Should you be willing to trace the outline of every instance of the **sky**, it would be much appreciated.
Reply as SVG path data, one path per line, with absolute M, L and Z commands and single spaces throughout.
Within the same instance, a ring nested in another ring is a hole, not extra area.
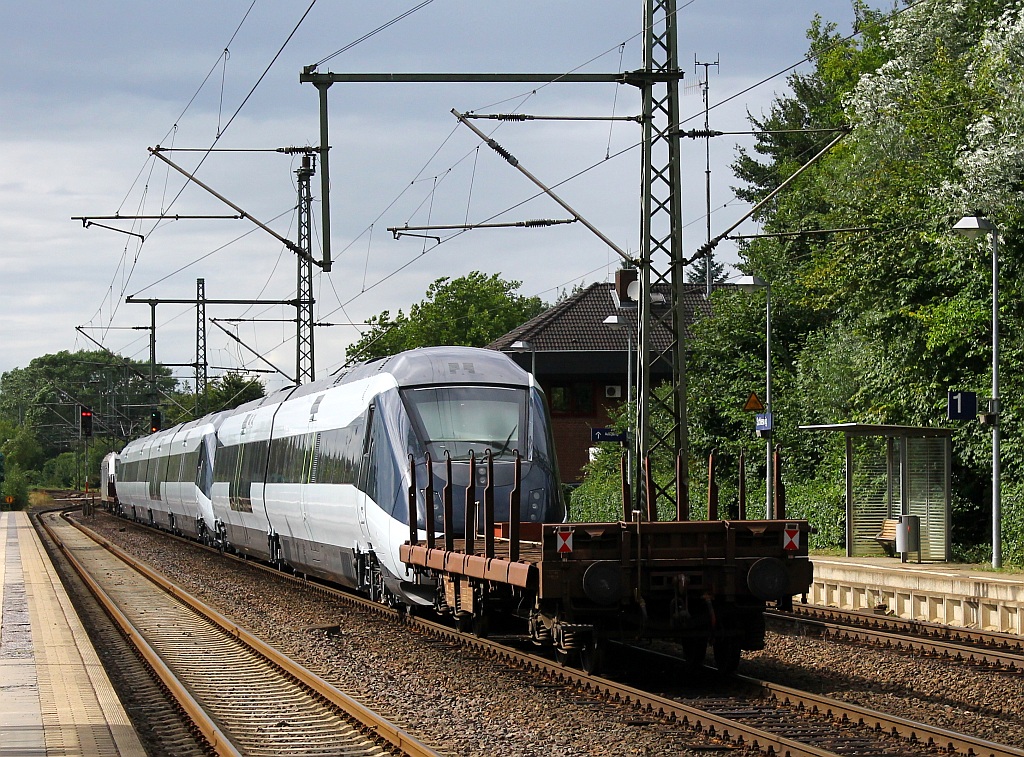
M 276 149 L 319 145 L 318 93 L 298 80 L 303 67 L 319 63 L 319 72 L 616 72 L 641 68 L 642 0 L 397 1 L 161 0 L 18 3 L 0 0 L 0 257 L 3 273 L 0 373 L 48 353 L 103 347 L 130 359 L 148 360 L 150 308 L 125 299 L 195 299 L 199 277 L 209 299 L 288 300 L 296 295 L 296 260 L 283 243 L 245 219 L 173 219 L 175 215 L 232 215 L 235 211 L 149 154 L 152 147 L 175 148 L 164 155 L 286 239 L 296 239 L 296 157 Z M 520 293 L 550 302 L 575 286 L 610 280 L 619 256 L 581 224 L 443 233 L 444 242 L 391 234 L 388 227 L 568 218 L 567 214 L 456 119 L 450 111 L 575 116 L 635 116 L 642 110 L 636 88 L 612 84 L 337 84 L 329 89 L 332 272 L 314 274 L 315 319 L 332 325 L 315 329 L 315 366 L 318 379 L 339 369 L 370 316 L 419 303 L 432 281 L 478 271 L 521 282 Z M 851 0 L 680 0 L 678 14 L 683 126 L 703 127 L 704 107 L 698 85 L 707 63 L 711 129 L 747 131 L 746 112 L 762 115 L 787 88 L 785 74 L 736 97 L 745 89 L 799 62 L 807 52 L 806 31 L 816 13 L 848 35 L 854 22 Z M 633 254 L 639 248 L 640 126 L 627 120 L 542 120 L 519 123 L 473 121 L 613 242 Z M 294 307 L 207 305 L 207 318 L 231 319 L 206 327 L 210 376 L 242 368 L 267 368 L 248 348 L 289 374 L 295 373 Z M 725 230 L 749 209 L 731 193 L 737 145 L 753 146 L 752 137 L 721 137 L 711 142 L 712 235 Z M 696 250 L 706 238 L 705 142 L 683 142 L 684 248 Z M 196 314 L 194 305 L 165 303 L 156 307 L 156 360 L 168 365 L 195 361 Z M 313 181 L 313 256 L 321 252 L 319 172 Z M 72 217 L 164 215 L 164 220 L 98 220 L 89 229 Z M 262 375 L 270 390 L 288 383 L 281 374 Z M 191 383 L 192 369 L 176 366 L 174 374 Z M 736 262 L 735 251 L 722 247 L 723 261 Z

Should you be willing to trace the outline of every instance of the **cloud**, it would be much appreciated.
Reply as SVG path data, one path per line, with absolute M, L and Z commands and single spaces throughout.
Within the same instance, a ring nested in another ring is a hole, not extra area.
M 198 187 L 186 186 L 183 177 L 148 158 L 147 146 L 208 147 L 229 122 L 305 9 L 289 3 L 257 4 L 223 54 L 251 2 L 42 2 L 7 8 L 0 38 L 6 52 L 0 87 L 6 108 L 0 130 L 0 240 L 8 308 L 0 330 L 2 372 L 47 353 L 91 345 L 73 330 L 87 324 L 114 350 L 145 359 L 148 349 L 148 306 L 124 304 L 124 296 L 189 299 L 203 276 L 209 298 L 286 299 L 295 295 L 295 261 L 279 242 L 245 221 L 112 222 L 108 225 L 145 234 L 147 241 L 98 227 L 85 229 L 70 216 L 147 213 L 230 214 L 232 210 Z M 334 272 L 316 276 L 317 318 L 334 322 L 360 321 L 385 309 L 408 309 L 437 277 L 480 270 L 523 281 L 522 292 L 554 299 L 557 288 L 601 278 L 618 263 L 615 253 L 579 224 L 542 229 L 475 230 L 435 247 L 421 239 L 394 240 L 385 227 L 409 224 L 567 217 L 564 211 L 537 189 L 451 116 L 450 108 L 558 114 L 638 114 L 640 93 L 630 85 L 531 85 L 334 85 L 330 90 Z M 612 71 L 622 69 L 640 68 L 641 2 L 555 3 L 525 0 L 514 5 L 435 2 L 321 67 L 337 71 L 569 71 Z M 549 186 L 596 166 L 554 190 L 620 245 L 634 252 L 639 244 L 639 150 L 605 162 L 604 157 L 640 140 L 634 123 L 535 122 L 502 125 L 494 137 Z M 406 10 L 409 4 L 321 3 L 314 10 L 218 142 L 223 149 L 316 145 L 319 140 L 317 91 L 298 81 L 299 71 Z M 680 8 L 680 62 L 691 81 L 690 59 L 720 56 L 721 69 L 712 75 L 712 100 L 720 99 L 799 59 L 807 48 L 803 33 L 815 9 L 840 22 L 852 16 L 847 0 L 787 3 L 725 0 Z M 277 153 L 216 152 L 203 160 L 199 178 L 284 236 L 295 237 L 295 157 Z M 158 305 L 158 360 L 184 364 L 195 357 L 194 307 Z M 683 144 L 686 245 L 695 248 L 703 239 L 704 187 L 704 144 Z M 291 324 L 278 321 L 232 326 L 288 371 L 294 363 Z M 712 113 L 712 128 L 744 130 L 746 108 L 759 112 L 785 84 L 780 79 Z M 317 363 L 321 370 L 339 365 L 358 327 L 338 326 L 317 330 Z M 713 203 L 720 207 L 731 198 L 729 164 L 737 137 L 712 142 Z M 212 364 L 253 359 L 210 325 L 208 340 Z M 211 317 L 294 318 L 288 307 L 218 307 L 206 310 Z M 314 180 L 314 247 L 320 246 L 319 175 Z M 192 171 L 199 163 L 199 153 L 173 152 L 170 159 Z M 742 213 L 738 207 L 714 212 L 716 232 Z M 704 122 L 700 97 L 683 100 L 684 113 Z M 489 134 L 497 123 L 478 121 Z

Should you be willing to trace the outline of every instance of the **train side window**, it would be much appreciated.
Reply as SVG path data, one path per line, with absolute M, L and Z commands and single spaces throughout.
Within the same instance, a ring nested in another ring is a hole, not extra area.
M 239 450 L 239 445 L 218 447 L 214 460 L 214 482 L 228 482 L 229 506 L 235 494 L 235 482 Z
M 161 499 L 160 486 L 163 470 L 166 462 L 165 458 L 159 457 L 154 455 L 150 460 L 148 468 L 149 498 L 158 501 Z
M 268 483 L 283 483 L 289 481 L 287 469 L 289 457 L 289 451 L 292 444 L 292 437 L 275 437 L 271 440 L 270 449 L 270 473 L 268 476 Z
M 181 454 L 182 461 L 179 478 L 180 481 L 187 482 L 194 482 L 198 481 L 199 459 L 199 448 L 195 450 Z
M 211 471 L 207 446 L 205 441 L 201 440 L 195 453 L 196 457 L 196 466 L 194 482 L 196 486 L 206 497 L 210 497 L 210 486 L 212 483 L 212 469 Z
M 230 501 L 232 509 L 244 512 L 252 512 L 251 487 L 253 483 L 263 483 L 265 479 L 269 444 L 268 440 L 244 443 L 240 448 L 240 457 L 235 478 L 233 479 L 234 491 L 230 493 Z
M 245 460 L 245 454 L 246 444 L 240 444 L 235 447 L 236 452 L 234 468 L 231 472 L 229 480 L 229 505 L 232 510 L 243 511 L 251 511 L 251 502 L 248 497 L 242 498 L 240 486 L 241 480 L 241 470 Z
M 307 433 L 292 436 L 276 437 L 270 442 L 269 453 L 269 469 L 267 473 L 267 483 L 310 483 L 313 470 L 313 458 L 317 433 Z M 317 482 L 323 482 L 322 470 L 318 470 Z
M 373 456 L 373 436 L 375 413 L 376 409 L 374 403 L 368 407 L 366 424 L 362 442 L 362 452 L 357 487 L 366 494 L 372 496 L 376 478 L 373 472 L 374 465 Z
M 363 415 L 359 417 L 346 427 L 321 432 L 317 476 L 318 483 L 347 484 L 355 484 L 358 478 L 364 442 L 364 428 Z

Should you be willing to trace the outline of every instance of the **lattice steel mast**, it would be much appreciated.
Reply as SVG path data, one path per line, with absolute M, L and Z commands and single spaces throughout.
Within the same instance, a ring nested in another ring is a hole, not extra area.
M 195 385 L 196 398 L 195 403 L 195 413 L 197 418 L 205 409 L 205 399 L 208 375 L 206 328 L 205 278 L 197 278 L 197 294 L 196 305 L 197 323 L 196 330 L 197 342 L 196 346 Z
M 319 93 L 324 270 L 330 270 L 329 147 L 328 88 L 338 82 L 390 83 L 403 82 L 617 82 L 639 87 L 643 97 L 643 151 L 641 197 L 641 254 L 638 263 L 641 288 L 636 449 L 638 463 L 652 456 L 668 456 L 677 461 L 671 476 L 653 484 L 651 515 L 657 517 L 652 504 L 659 499 L 675 503 L 676 518 L 688 517 L 688 448 L 686 400 L 686 361 L 684 331 L 690 315 L 684 309 L 684 261 L 682 245 L 681 166 L 678 136 L 679 108 L 678 84 L 683 75 L 678 66 L 676 0 L 644 0 L 644 64 L 642 70 L 618 74 L 348 73 L 318 73 L 315 66 L 308 66 L 300 73 L 300 82 L 313 83 Z M 651 378 L 654 367 L 672 367 L 668 394 L 660 399 L 652 392 Z M 652 411 L 667 415 L 669 422 L 664 432 L 654 433 L 650 420 Z M 635 507 L 642 510 L 645 497 L 644 475 L 634 489 Z M 652 308 L 655 287 L 659 297 L 669 291 L 668 308 Z M 655 339 L 655 332 L 669 337 Z
M 665 499 L 675 503 L 677 519 L 689 517 L 686 352 L 684 337 L 688 316 L 684 307 L 684 261 L 682 245 L 681 170 L 679 140 L 672 135 L 679 123 L 679 81 L 683 75 L 678 66 L 676 1 L 672 0 L 645 0 L 645 36 L 643 81 L 642 85 L 644 124 L 642 181 L 640 288 L 640 356 L 638 363 L 637 461 L 645 461 L 665 453 L 678 462 L 669 478 L 660 483 L 652 476 L 637 476 L 637 505 L 649 480 L 653 488 L 650 501 Z M 659 398 L 652 389 L 652 371 L 658 366 L 670 365 L 672 376 L 668 394 Z M 655 289 L 669 290 L 670 308 L 653 308 Z M 658 433 L 652 428 L 651 413 L 667 416 L 669 423 Z M 656 331 L 670 335 L 664 348 L 656 345 Z
M 312 155 L 306 153 L 303 157 L 301 167 L 295 171 L 298 181 L 298 246 L 306 255 L 297 255 L 297 328 L 296 377 L 297 383 L 308 383 L 315 380 L 313 305 L 313 264 L 311 254 L 311 179 L 315 171 L 312 160 Z

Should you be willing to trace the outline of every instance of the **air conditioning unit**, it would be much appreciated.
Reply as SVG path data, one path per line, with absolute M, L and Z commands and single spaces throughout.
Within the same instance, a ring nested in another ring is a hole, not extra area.
M 605 385 L 605 398 L 622 398 L 622 387 L 619 385 Z

